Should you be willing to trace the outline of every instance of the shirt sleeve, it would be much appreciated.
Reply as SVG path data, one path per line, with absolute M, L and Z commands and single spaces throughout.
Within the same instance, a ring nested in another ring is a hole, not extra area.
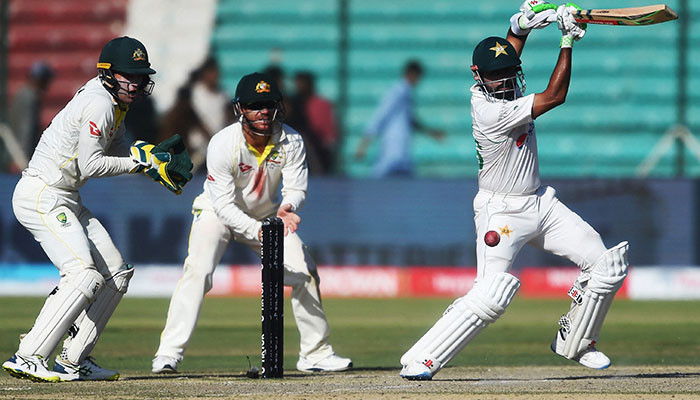
M 230 154 L 231 146 L 221 144 L 221 137 L 214 136 L 209 144 L 207 152 L 207 179 L 204 187 L 210 199 L 215 212 L 220 220 L 237 234 L 241 235 L 249 240 L 257 240 L 261 222 L 249 216 L 234 204 L 235 185 L 234 178 L 234 161 Z
M 302 207 L 305 200 L 308 181 L 308 170 L 306 160 L 305 149 L 301 137 L 297 135 L 288 135 L 287 138 L 293 137 L 288 147 L 285 164 L 282 169 L 282 190 L 281 188 L 282 200 L 281 205 L 288 204 L 292 205 L 292 210 L 295 211 Z
M 532 122 L 532 108 L 534 101 L 534 94 L 533 94 L 511 101 L 500 103 L 482 103 L 487 105 L 479 114 L 480 126 L 485 134 L 490 135 L 501 134 L 510 132 L 514 128 Z
M 110 135 L 110 130 L 113 123 L 114 115 L 113 107 L 109 102 L 93 101 L 84 108 L 79 136 L 78 151 L 78 166 L 83 177 L 94 178 L 124 174 L 129 172 L 133 166 L 133 162 L 130 157 L 107 156 L 107 139 L 106 135 Z

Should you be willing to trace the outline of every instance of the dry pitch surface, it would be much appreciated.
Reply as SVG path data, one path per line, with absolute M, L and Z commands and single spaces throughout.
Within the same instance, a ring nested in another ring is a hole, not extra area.
M 86 398 L 117 399 L 149 399 L 232 398 L 255 399 L 285 398 L 296 399 L 558 399 L 700 399 L 700 368 L 687 366 L 671 367 L 613 367 L 604 371 L 591 371 L 578 366 L 562 367 L 457 367 L 444 369 L 432 382 L 409 382 L 398 377 L 398 369 L 356 370 L 346 373 L 308 375 L 289 370 L 283 380 L 255 380 L 246 378 L 243 373 L 216 375 L 176 375 L 166 376 L 144 375 L 128 375 L 116 382 L 85 382 L 44 384 L 14 379 L 3 373 L 0 379 L 0 398 L 35 399 L 63 399 Z

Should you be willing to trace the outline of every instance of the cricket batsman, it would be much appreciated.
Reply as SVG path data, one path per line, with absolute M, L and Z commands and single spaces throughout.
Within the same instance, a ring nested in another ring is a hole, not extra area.
M 120 376 L 117 371 L 100 367 L 90 355 L 104 327 L 126 291 L 134 270 L 133 265 L 125 263 L 105 228 L 82 203 L 79 190 L 89 179 L 142 172 L 177 194 L 191 178 L 192 163 L 177 134 L 156 147 L 145 142 L 126 143 L 123 120 L 134 98 L 151 94 L 153 84 L 149 76 L 157 72 L 150 67 L 146 49 L 140 41 L 125 36 L 110 40 L 102 50 L 97 65 L 97 76 L 86 83 L 54 118 L 43 134 L 14 191 L 12 203 L 16 218 L 33 236 L 60 273 L 59 285 L 49 294 L 31 330 L 23 335 L 16 353 L 1 365 L 10 375 L 35 381 L 116 380 Z M 67 332 L 67 337 L 51 371 L 48 366 L 47 359 Z
M 540 184 L 534 119 L 565 102 L 571 74 L 572 46 L 585 36 L 585 27 L 576 23 L 571 13 L 577 7 L 569 3 L 558 7 L 539 0 L 527 0 L 512 18 L 507 38 L 489 37 L 480 42 L 474 50 L 472 72 L 476 82 L 471 88 L 471 111 L 478 166 L 478 191 L 473 202 L 477 240 L 477 277 L 474 287 L 464 296 L 455 300 L 431 329 L 401 357 L 401 376 L 410 380 L 429 380 L 489 324 L 496 321 L 505 311 L 520 287 L 520 281 L 510 273 L 514 258 L 526 243 L 571 260 L 582 269 L 569 294 L 573 299 L 570 310 L 558 320 L 560 327 L 551 345 L 553 352 L 590 368 L 603 369 L 610 365 L 610 359 L 595 347 L 604 320 L 614 297 L 627 275 L 627 241 L 606 250 L 598 232 L 557 199 L 555 189 Z M 540 93 L 525 95 L 525 84 L 520 58 L 529 30 L 544 27 L 556 20 L 562 33 L 558 60 L 546 89 Z
M 244 244 L 260 255 L 261 220 L 275 216 L 281 218 L 284 224 L 284 284 L 292 287 L 292 308 L 300 334 L 300 353 L 296 368 L 301 371 L 343 371 L 353 366 L 350 359 L 337 356 L 328 341 L 330 332 L 321 301 L 318 275 L 314 261 L 296 232 L 301 219 L 296 213 L 305 200 L 308 174 L 302 136 L 282 122 L 284 115 L 283 99 L 276 82 L 265 74 L 253 73 L 242 77 L 237 86 L 234 102 L 237 121 L 214 135 L 208 145 L 206 165 L 208 173 L 203 193 L 194 200 L 192 208 L 193 219 L 189 240 L 188 255 L 184 263 L 184 272 L 172 297 L 160 344 L 152 363 L 152 373 L 175 373 L 194 330 L 205 294 L 212 288 L 212 275 L 229 242 L 234 240 Z M 280 183 L 282 199 L 278 198 Z

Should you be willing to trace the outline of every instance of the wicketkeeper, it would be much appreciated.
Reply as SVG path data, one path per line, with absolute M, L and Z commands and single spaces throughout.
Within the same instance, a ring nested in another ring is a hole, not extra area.
M 97 66 L 98 76 L 87 82 L 55 117 L 43 134 L 28 165 L 14 191 L 13 208 L 16 218 L 31 233 L 61 274 L 58 286 L 50 293 L 31 330 L 22 338 L 17 352 L 1 366 L 13 376 L 37 381 L 114 380 L 119 377 L 119 372 L 98 366 L 90 354 L 107 322 L 127 289 L 134 270 L 133 265 L 125 263 L 105 228 L 82 203 L 79 190 L 89 179 L 142 172 L 177 194 L 191 178 L 192 163 L 178 135 L 157 146 L 144 142 L 126 143 L 124 118 L 134 98 L 151 94 L 153 83 L 148 76 L 156 72 L 150 66 L 146 49 L 140 41 L 129 37 L 119 37 L 107 43 L 100 54 Z M 66 333 L 67 337 L 51 371 L 47 364 L 48 358 Z
M 336 356 L 328 340 L 330 331 L 321 302 L 319 287 L 320 282 L 314 261 L 296 232 L 301 218 L 295 213 L 302 205 L 306 197 L 308 171 L 305 159 L 305 150 L 301 135 L 282 122 L 284 115 L 283 99 L 275 81 L 263 74 L 255 73 L 244 76 L 239 82 L 235 94 L 234 106 L 239 119 L 213 136 L 207 150 L 207 175 L 203 193 L 194 200 L 192 208 L 193 217 L 187 257 L 184 263 L 184 272 L 172 297 L 165 326 L 152 368 L 153 373 L 175 373 L 194 330 L 205 294 L 212 288 L 212 275 L 230 240 L 241 242 L 260 255 L 260 235 L 263 218 L 278 216 L 284 223 L 284 284 L 292 287 L 292 308 L 300 334 L 300 353 L 296 368 L 302 371 L 343 371 L 353 366 L 350 359 Z M 278 198 L 280 183 L 282 198 Z
M 520 281 L 510 273 L 514 258 L 526 243 L 570 260 L 581 268 L 581 273 L 569 293 L 573 300 L 570 309 L 559 321 L 560 327 L 550 347 L 554 352 L 590 368 L 603 369 L 610 365 L 610 359 L 595 347 L 604 320 L 614 296 L 627 275 L 627 241 L 607 250 L 598 233 L 589 225 L 557 199 L 553 188 L 540 186 L 534 119 L 564 103 L 570 82 L 572 49 L 574 43 L 584 37 L 586 27 L 576 23 L 570 11 L 577 9 L 569 3 L 558 7 L 539 0 L 527 0 L 512 18 L 507 38 L 489 37 L 480 42 L 474 50 L 472 71 L 476 84 L 471 87 L 471 104 L 473 132 L 479 169 L 478 180 L 479 190 L 473 201 L 477 239 L 477 277 L 473 290 L 452 303 L 433 327 L 410 349 L 401 357 L 401 376 L 410 380 L 429 380 L 489 324 L 496 321 L 503 314 L 520 287 Z M 540 93 L 525 95 L 525 84 L 519 57 L 530 30 L 544 27 L 556 20 L 562 33 L 559 57 L 546 90 Z

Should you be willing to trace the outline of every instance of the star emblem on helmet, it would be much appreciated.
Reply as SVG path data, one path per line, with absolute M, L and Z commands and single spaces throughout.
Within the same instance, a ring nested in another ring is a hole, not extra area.
M 146 55 L 144 51 L 142 49 L 138 48 L 133 52 L 132 59 L 135 61 L 145 61 L 146 59 Z
M 262 92 L 268 93 L 271 91 L 270 86 L 267 82 L 263 81 L 259 81 L 261 82 L 258 82 L 255 88 L 255 91 L 258 93 L 264 93 Z
M 506 47 L 507 49 L 508 45 L 502 45 L 498 42 L 496 40 L 495 46 L 488 49 L 495 52 L 495 54 L 494 58 L 498 58 L 497 57 L 502 54 L 508 55 L 507 51 L 506 53 Z

